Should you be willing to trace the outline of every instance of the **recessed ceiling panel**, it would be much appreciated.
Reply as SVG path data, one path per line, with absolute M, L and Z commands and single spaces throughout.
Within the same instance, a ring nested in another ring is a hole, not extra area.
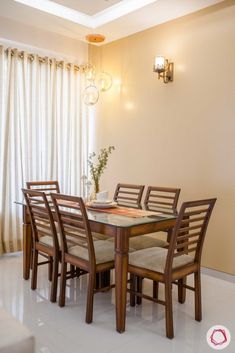
M 114 0 L 108 0 L 109 6 L 104 9 L 100 7 L 95 9 L 95 4 L 105 3 L 105 0 L 21 0 L 0 0 L 0 21 L 2 16 L 3 17 L 24 23 L 24 24 L 54 33 L 84 41 L 87 34 L 96 33 L 104 35 L 106 38 L 105 44 L 113 41 L 180 17 L 219 3 L 226 3 L 226 6 L 233 6 L 233 2 L 221 0 L 124 0 L 120 1 Z M 91 16 L 71 8 L 71 4 L 79 5 L 89 5 L 89 8 L 99 12 Z
M 122 0 L 55 0 L 53 1 L 59 4 L 73 9 L 77 11 L 82 12 L 88 15 L 94 15 L 99 12 L 104 10 L 115 4 L 122 2 Z

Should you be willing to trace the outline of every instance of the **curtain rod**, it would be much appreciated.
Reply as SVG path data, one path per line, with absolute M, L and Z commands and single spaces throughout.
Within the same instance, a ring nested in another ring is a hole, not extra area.
M 57 58 L 50 58 L 46 56 L 41 56 L 37 54 L 28 53 L 25 51 L 21 51 L 16 48 L 9 48 L 5 49 L 0 44 L 0 55 L 4 50 L 6 54 L 10 54 L 12 56 L 16 55 L 21 59 L 23 59 L 25 55 L 31 62 L 35 60 L 36 57 L 41 64 L 48 62 L 51 66 L 54 62 L 56 64 L 56 68 L 61 68 L 65 67 L 67 70 L 71 70 L 73 66 L 74 70 L 74 71 L 78 71 L 85 72 L 87 65 L 79 65 L 71 63 L 66 63 L 65 61 L 61 60 L 59 61 L 55 59 Z

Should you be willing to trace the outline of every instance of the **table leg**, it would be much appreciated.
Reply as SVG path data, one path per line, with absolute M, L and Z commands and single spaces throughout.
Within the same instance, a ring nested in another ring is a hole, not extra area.
M 116 286 L 115 290 L 116 302 L 116 330 L 120 333 L 125 332 L 126 310 L 126 304 L 127 286 L 128 264 L 128 259 L 129 241 L 128 230 L 124 228 L 117 228 L 117 232 L 115 240 L 115 282 Z
M 31 226 L 29 218 L 29 214 L 27 212 L 27 208 L 28 207 L 24 206 L 23 211 L 23 279 L 28 280 L 30 276 L 31 255 L 32 249 L 32 235 Z

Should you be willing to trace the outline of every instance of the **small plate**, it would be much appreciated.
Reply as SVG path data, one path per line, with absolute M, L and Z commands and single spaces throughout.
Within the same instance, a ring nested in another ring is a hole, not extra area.
M 97 204 L 113 204 L 114 201 L 112 200 L 93 200 L 92 203 Z
M 113 208 L 117 207 L 117 203 L 116 202 L 106 203 L 97 203 L 91 202 L 87 204 L 88 207 L 97 208 Z

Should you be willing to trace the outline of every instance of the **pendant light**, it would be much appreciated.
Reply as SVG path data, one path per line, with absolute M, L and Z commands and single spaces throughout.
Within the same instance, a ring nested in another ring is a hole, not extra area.
M 86 82 L 87 84 L 84 90 L 83 95 L 83 100 L 86 105 L 95 105 L 98 101 L 100 95 L 99 92 L 105 92 L 111 88 L 112 84 L 112 77 L 109 73 L 102 71 L 96 74 L 96 69 L 92 63 L 92 45 L 99 43 L 102 43 L 105 39 L 104 35 L 98 34 L 87 34 L 86 39 L 89 43 L 89 52 L 88 54 L 90 62 L 86 65 L 84 70 Z
M 99 96 L 99 91 L 97 87 L 92 83 L 91 83 L 84 89 L 83 96 L 83 100 L 86 105 L 94 105 L 98 102 Z

